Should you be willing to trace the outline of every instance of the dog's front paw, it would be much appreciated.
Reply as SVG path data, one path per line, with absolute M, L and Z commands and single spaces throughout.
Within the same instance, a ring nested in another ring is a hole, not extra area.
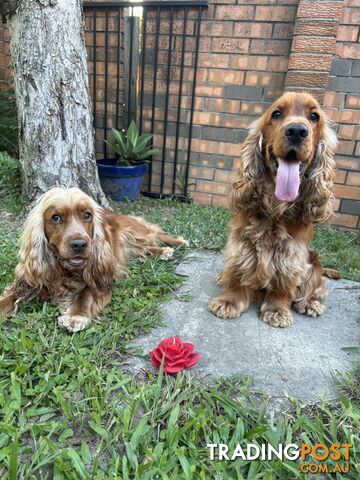
M 261 319 L 266 323 L 267 323 L 272 326 L 277 327 L 285 328 L 288 327 L 293 324 L 294 321 L 293 316 L 290 311 L 282 310 L 283 311 L 277 310 L 279 311 L 265 311 L 262 315 Z
M 189 247 L 190 246 L 190 242 L 184 238 L 180 236 L 181 237 L 177 237 L 178 239 L 179 240 L 180 240 L 185 247 Z
M 321 316 L 325 311 L 326 307 L 317 300 L 313 299 L 308 299 L 305 304 L 301 303 L 295 303 L 294 306 L 295 310 L 299 313 L 309 316 L 314 317 Z
M 173 258 L 174 250 L 174 249 L 170 247 L 166 247 L 163 252 L 159 257 L 159 259 L 164 260 L 169 260 Z
M 91 323 L 91 319 L 85 316 L 79 315 L 73 315 L 73 316 L 65 314 L 65 315 L 60 316 L 58 319 L 58 323 L 61 328 L 66 329 L 70 332 L 77 332 L 86 329 L 89 324 Z
M 230 319 L 241 316 L 241 308 L 237 308 L 235 304 L 228 300 L 223 299 L 219 298 L 214 298 L 209 304 L 208 308 L 211 313 L 218 317 L 225 319 Z

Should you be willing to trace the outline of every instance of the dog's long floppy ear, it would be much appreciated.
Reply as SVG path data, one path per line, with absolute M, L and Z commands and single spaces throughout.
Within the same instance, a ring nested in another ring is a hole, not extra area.
M 249 208 L 251 200 L 257 201 L 259 197 L 259 190 L 261 183 L 259 180 L 264 173 L 264 166 L 262 158 L 262 132 L 261 128 L 262 122 L 262 117 L 253 123 L 250 127 L 249 135 L 247 137 L 241 148 L 240 159 L 240 166 L 237 172 L 237 178 L 232 187 L 229 201 L 230 207 L 234 212 L 240 209 Z
M 117 277 L 117 267 L 118 263 L 112 252 L 111 246 L 109 242 L 111 233 L 106 231 L 107 227 L 106 220 L 103 214 L 101 207 L 97 206 L 94 215 L 93 251 L 87 267 L 83 273 L 84 279 L 89 286 L 101 290 L 107 290 L 112 288 Z
M 337 137 L 328 120 L 326 119 L 322 137 L 319 143 L 312 166 L 302 192 L 303 200 L 303 218 L 306 222 L 317 223 L 322 223 L 328 220 L 333 211 L 333 197 L 332 190 L 334 181 L 336 164 L 334 158 L 337 142 Z
M 42 196 L 27 218 L 20 240 L 19 262 L 15 271 L 16 283 L 25 283 L 29 286 L 34 288 L 51 287 L 56 279 L 59 273 L 56 260 L 46 238 L 44 231 L 44 221 L 43 216 L 45 199 L 49 198 L 49 192 Z

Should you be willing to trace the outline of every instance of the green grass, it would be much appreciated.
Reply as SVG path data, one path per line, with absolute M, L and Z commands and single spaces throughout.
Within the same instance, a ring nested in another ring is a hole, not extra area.
M 350 443 L 359 446 L 358 434 L 360 426 L 358 369 L 344 376 L 338 401 L 303 407 L 294 400 L 291 408 L 274 419 L 266 414 L 266 399 L 253 399 L 249 393 L 250 381 L 246 379 L 219 380 L 215 386 L 205 386 L 185 372 L 173 377 L 143 373 L 135 377 L 127 372 L 126 363 L 129 356 L 136 353 L 130 347 L 130 341 L 161 322 L 158 307 L 182 283 L 182 278 L 175 274 L 176 264 L 184 257 L 184 250 L 178 249 L 172 262 L 164 262 L 148 259 L 143 262 L 131 261 L 129 278 L 116 288 L 111 304 L 104 312 L 100 320 L 85 331 L 71 335 L 58 329 L 56 321 L 57 310 L 53 305 L 30 302 L 20 308 L 18 314 L 0 325 L 0 479 L 20 479 L 122 479 L 228 480 L 239 479 L 287 480 L 308 477 L 300 474 L 298 462 L 262 461 L 210 461 L 207 443 L 227 443 L 231 451 L 236 443 L 272 443 L 275 447 L 280 443 Z M 194 249 L 221 249 L 226 241 L 229 215 L 226 209 L 144 199 L 121 207 L 121 212 L 141 215 L 164 226 L 168 232 L 189 238 Z M 356 255 L 356 235 L 337 231 L 330 228 L 318 229 L 314 243 L 325 265 L 339 268 L 349 279 L 359 274 L 359 260 Z M 0 218 L 0 290 L 11 280 L 16 260 L 18 234 L 21 223 L 16 217 L 4 215 L 4 204 Z M 345 476 L 337 474 L 336 478 L 356 479 L 359 457 L 352 451 L 350 473 Z
M 191 247 L 197 249 L 206 249 L 215 250 L 222 249 L 225 245 L 228 233 L 228 228 L 230 217 L 229 209 L 218 207 L 209 207 L 201 205 L 176 202 L 169 200 L 156 201 L 144 198 L 138 201 L 119 206 L 114 205 L 121 213 L 137 215 L 141 215 L 153 222 L 161 224 L 170 233 L 183 236 L 191 241 Z M 336 229 L 328 225 L 316 226 L 314 238 L 311 248 L 318 252 L 322 263 L 325 267 L 329 267 L 339 270 L 344 278 L 360 282 L 360 233 Z

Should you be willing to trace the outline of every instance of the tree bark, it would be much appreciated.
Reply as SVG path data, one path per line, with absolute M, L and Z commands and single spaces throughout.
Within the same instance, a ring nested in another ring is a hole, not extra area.
M 100 186 L 95 159 L 94 142 L 87 67 L 87 55 L 84 41 L 82 12 L 79 0 L 20 0 L 15 11 L 8 13 L 7 17 L 10 36 L 10 43 L 14 72 L 15 88 L 19 122 L 20 148 L 20 161 L 22 173 L 24 198 L 31 204 L 41 194 L 53 186 L 60 185 L 68 187 L 77 186 L 89 194 L 101 205 L 109 206 Z

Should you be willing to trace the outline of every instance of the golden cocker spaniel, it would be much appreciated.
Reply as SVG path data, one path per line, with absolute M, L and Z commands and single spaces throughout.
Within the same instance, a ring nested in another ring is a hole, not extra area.
M 288 92 L 278 99 L 250 128 L 250 132 L 241 149 L 241 163 L 230 196 L 230 206 L 233 213 L 228 241 L 225 251 L 225 267 L 218 279 L 223 288 L 219 297 L 212 300 L 209 306 L 211 312 L 221 318 L 234 318 L 246 311 L 252 299 L 256 298 L 261 302 L 260 314 L 263 321 L 277 327 L 287 327 L 293 323 L 292 307 L 298 312 L 315 317 L 322 314 L 325 308 L 320 302 L 326 293 L 322 274 L 334 278 L 340 278 L 337 271 L 322 268 L 314 252 L 309 251 L 309 244 L 313 236 L 313 223 L 326 222 L 332 211 L 332 191 L 335 169 L 334 155 L 337 139 L 317 101 L 310 94 Z
M 115 282 L 127 273 L 127 259 L 129 255 L 141 256 L 151 255 L 164 259 L 170 259 L 174 249 L 160 245 L 165 244 L 174 246 L 187 245 L 186 241 L 181 238 L 175 238 L 164 233 L 159 226 L 148 223 L 141 218 L 120 215 L 102 208 L 91 198 L 78 188 L 67 189 L 55 187 L 44 194 L 28 216 L 21 238 L 20 259 L 15 272 L 15 282 L 5 290 L 4 295 L 0 300 L 0 315 L 5 317 L 13 313 L 20 301 L 33 295 L 46 299 L 54 300 L 58 304 L 61 314 L 58 320 L 60 326 L 72 332 L 85 329 L 109 302 Z

